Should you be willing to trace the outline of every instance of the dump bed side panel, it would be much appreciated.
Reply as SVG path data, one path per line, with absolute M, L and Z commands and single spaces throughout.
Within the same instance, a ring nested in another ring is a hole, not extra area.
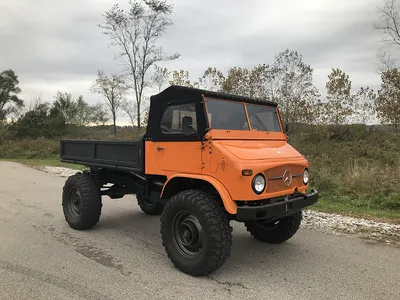
M 74 140 L 61 140 L 60 149 L 60 157 L 61 161 L 90 166 L 128 170 L 139 172 L 143 172 L 143 144 L 141 140 L 133 141 L 96 141 Z

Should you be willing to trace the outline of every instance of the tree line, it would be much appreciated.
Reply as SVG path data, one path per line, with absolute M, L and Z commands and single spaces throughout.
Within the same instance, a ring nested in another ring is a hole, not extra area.
M 282 118 L 286 123 L 296 123 L 342 125 L 352 123 L 365 124 L 378 118 L 381 122 L 391 124 L 398 130 L 400 123 L 400 71 L 396 68 L 384 71 L 381 75 L 381 88 L 376 92 L 368 86 L 361 87 L 358 91 L 352 93 L 352 82 L 348 74 L 338 68 L 332 69 L 325 86 L 327 91 L 324 100 L 313 82 L 313 68 L 304 62 L 302 56 L 296 51 L 287 49 L 276 56 L 272 65 L 261 64 L 252 68 L 232 67 L 225 74 L 214 67 L 210 67 L 205 70 L 203 76 L 196 81 L 191 81 L 188 70 L 172 70 L 172 78 L 169 82 L 170 84 L 201 88 L 219 92 L 230 93 L 277 102 L 279 105 Z
M 85 101 L 82 95 L 74 98 L 71 93 L 63 92 L 58 91 L 52 102 L 43 101 L 41 96 L 32 99 L 30 103 L 26 103 L 17 95 L 22 91 L 19 87 L 19 82 L 18 77 L 13 70 L 6 70 L 0 73 L 0 125 L 7 126 L 8 130 L 12 137 L 21 138 L 30 138 L 45 137 L 49 138 L 63 136 L 67 131 L 68 125 L 76 126 L 80 127 L 90 125 L 104 125 L 109 122 L 108 112 L 106 108 L 103 104 L 99 103 L 92 105 Z

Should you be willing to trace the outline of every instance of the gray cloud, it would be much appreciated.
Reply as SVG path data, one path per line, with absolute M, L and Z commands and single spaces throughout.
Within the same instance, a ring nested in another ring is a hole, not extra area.
M 375 7 L 380 4 L 381 0 L 347 0 L 325 1 L 318 0 L 254 1 L 230 1 L 226 0 L 214 1 L 209 0 L 197 1 L 174 0 L 170 2 L 174 3 L 173 25 L 161 40 L 164 50 L 169 53 L 180 52 L 182 56 L 177 60 L 163 64 L 170 69 L 187 69 L 196 81 L 208 66 L 215 66 L 224 72 L 231 66 L 251 67 L 260 63 L 271 63 L 275 55 L 287 48 L 297 50 L 302 54 L 305 61 L 315 69 L 315 83 L 322 93 L 327 76 L 332 68 L 341 68 L 349 74 L 356 89 L 361 85 L 370 85 L 375 88 L 379 87 L 379 77 L 375 72 L 376 54 L 380 47 L 378 34 L 372 30 L 372 23 L 376 17 Z M 11 68 L 17 72 L 25 100 L 43 91 L 44 100 L 51 100 L 57 90 L 68 91 L 76 95 L 83 94 L 86 99 L 93 103 L 99 100 L 97 96 L 91 94 L 89 88 L 95 77 L 97 68 L 101 68 L 108 72 L 118 72 L 122 66 L 112 59 L 117 49 L 108 47 L 108 39 L 96 25 L 102 22 L 102 13 L 114 4 L 114 0 L 57 1 L 45 0 L 16 0 L 0 4 L 0 65 L 2 69 Z M 128 1 L 121 1 L 121 6 L 126 8 Z

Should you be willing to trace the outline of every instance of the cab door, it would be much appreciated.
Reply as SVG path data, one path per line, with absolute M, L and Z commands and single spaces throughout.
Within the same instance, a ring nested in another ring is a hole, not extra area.
M 170 175 L 174 173 L 202 173 L 202 145 L 195 132 L 190 136 L 183 135 L 182 128 L 182 121 L 183 117 L 188 116 L 192 118 L 193 129 L 197 131 L 198 124 L 197 123 L 195 102 L 179 103 L 171 104 L 165 108 L 161 119 L 160 128 L 161 140 L 149 142 L 146 145 L 147 149 L 146 154 L 152 157 L 147 156 L 146 162 L 153 161 L 151 170 L 147 171 L 153 174 L 161 174 Z
M 157 162 L 159 166 L 162 171 L 171 171 L 175 173 L 200 173 L 202 169 L 201 152 L 201 143 L 198 141 L 192 142 L 155 142 Z

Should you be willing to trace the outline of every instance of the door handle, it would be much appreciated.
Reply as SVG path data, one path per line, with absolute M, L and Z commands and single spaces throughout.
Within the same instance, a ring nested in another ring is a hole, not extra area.
M 163 150 L 164 148 L 158 146 L 156 149 L 159 151 Z

